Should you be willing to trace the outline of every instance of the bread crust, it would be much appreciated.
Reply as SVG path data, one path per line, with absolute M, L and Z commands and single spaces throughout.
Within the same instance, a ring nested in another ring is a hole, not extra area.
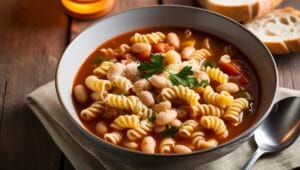
M 287 46 L 284 42 L 264 42 L 264 43 L 268 48 L 271 52 L 273 54 L 286 54 L 290 52 Z
M 254 17 L 257 18 L 261 17 L 267 14 L 283 2 L 283 0 L 259 0 L 259 9 L 256 16 Z
M 265 17 L 263 17 L 248 23 L 245 26 L 257 36 L 269 49 L 273 54 L 287 54 L 291 52 L 300 52 L 300 28 L 298 28 L 300 21 L 300 12 L 295 9 L 291 7 L 286 7 L 286 8 L 274 10 L 274 11 Z M 278 33 L 273 36 L 268 34 L 264 31 L 271 29 L 266 27 L 269 23 L 274 24 L 279 27 L 281 27 L 284 31 Z M 291 17 L 294 17 L 294 21 L 291 21 Z M 295 32 L 290 32 L 292 28 Z M 285 26 L 283 21 L 287 22 Z
M 280 4 L 283 0 L 257 0 L 252 3 L 247 3 L 239 5 L 230 5 L 219 3 L 212 2 L 211 0 L 198 0 L 198 1 L 204 8 L 220 13 L 233 19 L 242 22 L 248 22 L 253 20 L 254 19 L 264 15 L 271 11 L 273 9 Z
M 252 7 L 253 9 L 255 5 L 257 9 L 258 7 L 258 3 L 252 4 L 245 4 L 238 6 L 231 6 L 220 4 L 210 3 L 208 0 L 205 7 L 205 8 L 220 13 L 233 19 L 239 21 L 248 21 L 252 20 Z

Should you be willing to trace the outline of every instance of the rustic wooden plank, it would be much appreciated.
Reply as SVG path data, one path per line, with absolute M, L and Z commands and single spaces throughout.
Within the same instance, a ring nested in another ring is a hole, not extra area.
M 6 94 L 6 90 L 7 84 L 5 79 L 3 77 L 0 81 L 0 135 L 1 133 L 1 128 L 2 120 L 4 109 L 5 100 Z M 3 75 L 3 72 L 0 73 L 0 74 L 2 73 Z M 3 66 L 2 69 L 4 68 Z M 1 67 L 0 70 L 1 72 Z
M 294 88 L 296 89 L 300 89 L 300 66 L 299 68 L 300 62 L 300 54 L 298 53 L 294 53 L 289 55 L 290 57 L 290 66 L 291 72 L 293 83 Z M 290 6 L 291 6 L 299 10 L 300 10 L 300 1 L 290 0 L 285 0 L 281 6 L 279 7 Z
M 279 81 L 279 85 L 283 87 L 293 88 L 293 85 L 291 71 L 289 63 L 290 63 L 290 56 L 274 56 L 275 58 L 278 69 Z
M 300 54 L 298 53 L 293 53 L 293 54 L 278 56 L 276 56 L 276 61 L 278 66 L 279 72 L 280 85 L 286 87 L 294 88 L 296 89 L 300 89 L 300 66 L 299 68 L 300 60 Z M 277 8 L 282 8 L 284 7 L 291 6 L 299 10 L 300 8 L 300 1 L 290 0 L 286 0 Z
M 65 157 L 63 169 L 66 170 L 74 170 L 74 168 L 68 159 L 65 158 L 67 157 Z
M 162 0 L 162 4 L 172 4 L 183 5 L 192 6 L 196 6 L 196 1 L 194 0 Z
M 116 3 L 114 7 L 110 13 L 108 14 L 110 15 L 124 11 L 135 8 L 147 6 L 152 5 L 156 5 L 158 4 L 158 0 L 132 0 L 128 1 L 122 0 L 116 0 Z M 85 21 L 73 19 L 71 23 L 71 40 L 72 40 L 81 32 L 89 26 L 94 23 L 102 19 L 103 17 L 95 20 L 93 20 Z
M 293 53 L 295 54 L 291 54 L 290 65 L 291 72 L 291 76 L 293 81 L 293 87 L 296 89 L 300 90 L 300 66 L 299 68 L 300 64 L 300 54 L 298 53 Z
M 7 83 L 5 103 L 3 113 L 0 138 L 0 169 L 59 169 L 61 153 L 39 121 L 33 114 L 25 102 L 25 96 L 35 88 L 53 79 L 57 62 L 66 45 L 68 19 L 59 6 L 59 1 L 48 1 L 32 0 L 28 1 L 18 0 L 1 0 L 0 3 L 0 63 L 1 65 L 0 78 L 4 78 Z

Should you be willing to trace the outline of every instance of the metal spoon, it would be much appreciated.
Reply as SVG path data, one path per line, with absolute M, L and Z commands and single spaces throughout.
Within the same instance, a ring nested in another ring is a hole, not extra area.
M 286 148 L 292 144 L 296 140 L 299 135 L 300 119 L 300 97 L 294 97 L 288 98 L 283 100 L 276 105 L 274 107 L 269 116 L 262 124 L 254 133 L 254 138 L 256 143 L 258 147 L 256 151 L 246 164 L 243 169 L 250 170 L 259 157 L 266 153 L 277 152 L 282 150 Z

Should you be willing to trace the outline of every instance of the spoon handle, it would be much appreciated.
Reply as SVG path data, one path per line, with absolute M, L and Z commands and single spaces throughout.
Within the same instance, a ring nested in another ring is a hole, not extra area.
M 251 169 L 255 163 L 258 159 L 259 158 L 265 153 L 267 152 L 265 151 L 264 151 L 259 148 L 257 148 L 257 149 L 250 159 L 248 161 L 243 168 L 243 170 L 251 170 Z

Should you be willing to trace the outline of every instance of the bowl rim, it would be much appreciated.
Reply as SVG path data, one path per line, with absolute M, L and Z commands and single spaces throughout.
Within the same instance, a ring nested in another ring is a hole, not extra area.
M 223 15 L 203 8 L 181 5 L 169 4 L 164 5 L 151 5 L 143 7 L 136 8 L 128 10 L 118 13 L 107 16 L 98 21 L 97 21 L 83 31 L 74 39 L 70 42 L 60 57 L 56 68 L 55 77 L 55 87 L 59 102 L 63 108 L 67 111 L 67 116 L 79 131 L 81 133 L 86 136 L 98 145 L 100 143 L 107 146 L 110 149 L 118 149 L 124 152 L 141 156 L 156 157 L 162 157 L 166 158 L 171 157 L 184 157 L 196 155 L 200 154 L 204 154 L 232 145 L 239 142 L 248 140 L 253 134 L 255 130 L 268 116 L 275 102 L 276 94 L 278 93 L 279 85 L 278 71 L 276 63 L 274 58 L 272 54 L 269 49 L 265 46 L 261 40 L 250 31 L 246 29 L 243 25 L 231 18 Z M 268 55 L 271 60 L 270 64 L 272 64 L 276 80 L 275 84 L 274 95 L 270 104 L 266 111 L 262 116 L 255 124 L 251 124 L 249 128 L 233 138 L 223 143 L 219 144 L 215 147 L 206 149 L 192 151 L 191 153 L 180 154 L 180 153 L 165 154 L 157 153 L 151 154 L 136 150 L 132 150 L 121 146 L 112 144 L 103 140 L 82 127 L 81 127 L 71 115 L 64 103 L 59 91 L 58 74 L 60 68 L 61 70 L 61 62 L 65 55 L 66 51 L 70 50 L 71 44 L 81 37 L 86 32 L 91 29 L 97 26 L 97 24 L 112 17 L 119 16 L 129 12 L 132 12 L 152 8 L 182 8 L 204 12 L 226 20 L 230 22 L 243 29 L 247 33 L 255 39 L 266 51 Z

